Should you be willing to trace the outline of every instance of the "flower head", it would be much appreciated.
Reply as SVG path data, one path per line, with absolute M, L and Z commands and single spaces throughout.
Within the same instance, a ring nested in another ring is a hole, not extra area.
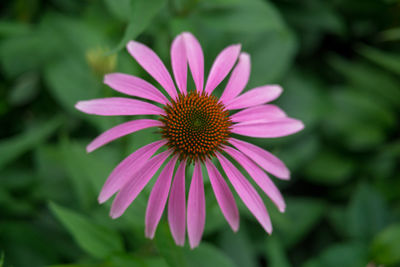
M 119 97 L 99 99 L 78 102 L 76 108 L 86 113 L 106 116 L 115 115 L 157 115 L 157 119 L 137 119 L 116 126 L 103 133 L 88 145 L 87 150 L 90 152 L 118 138 L 146 128 L 155 127 L 159 129 L 160 140 L 142 147 L 127 157 L 114 169 L 105 183 L 99 196 L 99 202 L 103 203 L 117 193 L 111 208 L 110 215 L 114 218 L 121 216 L 163 164 L 166 163 L 155 183 L 150 195 L 146 212 L 146 237 L 153 238 L 168 199 L 168 219 L 172 235 L 177 245 L 183 245 L 185 240 L 186 225 L 191 248 L 196 247 L 201 239 L 205 223 L 205 204 L 202 165 L 206 167 L 211 184 L 222 213 L 233 230 L 237 231 L 239 227 L 239 213 L 230 188 L 213 161 L 218 161 L 231 184 L 245 204 L 268 233 L 272 233 L 272 225 L 266 208 L 260 196 L 251 184 L 232 162 L 236 161 L 276 205 L 282 213 L 285 209 L 285 203 L 279 191 L 266 173 L 270 173 L 280 179 L 289 179 L 290 173 L 282 161 L 264 149 L 233 137 L 234 134 L 262 138 L 271 138 L 289 135 L 299 131 L 304 127 L 301 121 L 290 118 L 278 107 L 267 103 L 279 97 L 282 91 L 281 87 L 274 85 L 267 85 L 258 87 L 241 94 L 249 80 L 250 72 L 250 56 L 242 51 L 240 45 L 228 46 L 216 57 L 204 86 L 204 59 L 202 49 L 196 38 L 191 33 L 182 33 L 176 37 L 171 46 L 171 64 L 178 92 L 171 76 L 158 56 L 148 46 L 132 41 L 128 43 L 127 48 L 129 52 L 136 60 L 166 91 L 168 98 L 151 84 L 137 77 L 119 73 L 108 74 L 103 81 L 116 91 L 148 101 Z M 220 99 L 211 93 L 226 77 L 231 71 L 231 75 Z M 187 90 L 187 73 L 188 65 L 196 88 Z M 186 208 L 185 178 L 191 179 Z M 194 172 L 186 178 L 186 168 L 188 164 L 194 164 Z

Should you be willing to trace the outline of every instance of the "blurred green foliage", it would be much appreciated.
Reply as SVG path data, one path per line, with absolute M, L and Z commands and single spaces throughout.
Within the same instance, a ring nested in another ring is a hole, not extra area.
M 399 137 L 400 85 L 400 2 L 395 0 L 86 0 L 3 0 L 0 5 L 0 128 L 0 266 L 104 267 L 125 266 L 172 266 L 280 267 L 293 266 L 311 267 L 350 266 L 400 266 L 400 141 Z M 233 234 L 222 217 L 207 179 L 206 184 L 207 219 L 204 240 L 196 250 L 174 246 L 166 220 L 161 221 L 154 240 L 144 238 L 144 215 L 150 187 L 146 188 L 121 219 L 113 220 L 108 217 L 109 204 L 97 205 L 97 194 L 113 167 L 125 156 L 139 147 L 159 137 L 154 131 L 146 130 L 121 139 L 87 156 L 84 146 L 100 132 L 120 122 L 122 118 L 104 118 L 82 114 L 73 108 L 77 100 L 119 95 L 101 83 L 104 73 L 115 71 L 133 74 L 153 81 L 124 50 L 127 40 L 135 39 L 151 46 L 169 66 L 169 47 L 174 36 L 183 31 L 191 31 L 197 36 L 203 47 L 207 71 L 218 52 L 228 44 L 239 43 L 252 57 L 252 71 L 249 87 L 270 83 L 281 83 L 286 91 L 277 102 L 291 115 L 304 121 L 307 127 L 303 132 L 290 137 L 271 140 L 250 139 L 282 158 L 293 172 L 291 182 L 277 182 L 287 201 L 287 212 L 282 214 L 264 197 L 272 218 L 275 232 L 269 237 L 240 202 L 241 225 L 239 233 Z

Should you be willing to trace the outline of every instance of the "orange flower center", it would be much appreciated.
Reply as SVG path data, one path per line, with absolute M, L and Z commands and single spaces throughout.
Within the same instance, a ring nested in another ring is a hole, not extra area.
M 167 145 L 179 155 L 181 159 L 187 159 L 190 161 L 194 161 L 198 159 L 202 161 L 215 155 L 215 152 L 220 151 L 223 145 L 227 143 L 227 140 L 230 134 L 230 127 L 232 123 L 229 117 L 229 113 L 221 102 L 214 96 L 203 93 L 199 94 L 196 90 L 184 95 L 179 95 L 178 100 L 172 100 L 170 104 L 166 105 L 164 109 L 167 114 L 160 119 L 164 124 L 161 128 L 162 136 L 168 141 Z

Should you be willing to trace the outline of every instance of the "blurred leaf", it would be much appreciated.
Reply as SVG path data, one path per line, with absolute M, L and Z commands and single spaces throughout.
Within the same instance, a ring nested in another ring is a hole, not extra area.
M 131 3 L 133 1 L 129 0 L 104 0 L 105 3 L 110 12 L 117 18 L 125 21 L 129 20 L 130 15 Z
M 147 28 L 152 21 L 155 16 L 159 13 L 166 3 L 166 0 L 154 0 L 150 1 L 146 0 L 131 0 L 130 21 L 125 31 L 124 35 L 122 39 L 117 46 L 113 51 L 115 52 L 125 46 L 129 42 L 127 41 L 133 40 Z
M 274 235 L 270 235 L 266 240 L 265 244 L 265 252 L 269 267 L 290 267 L 291 265 L 289 260 L 286 254 L 287 254 L 282 243 L 278 237 Z
M 243 41 L 243 50 L 250 54 L 252 61 L 252 70 L 249 83 L 246 88 L 249 88 L 259 86 L 269 83 L 275 83 L 280 80 L 289 68 L 297 50 L 297 43 L 294 34 L 289 30 L 280 30 L 282 31 L 271 32 L 260 34 L 255 34 L 251 36 L 243 36 L 242 43 Z
M 278 233 L 283 243 L 286 247 L 291 247 L 296 244 L 304 238 L 323 217 L 325 209 L 325 205 L 321 200 L 306 198 L 292 198 L 287 198 L 287 208 L 284 214 L 278 212 L 273 209 L 270 209 L 273 224 L 278 226 L 275 231 Z
M 354 192 L 347 209 L 347 229 L 349 236 L 360 240 L 361 241 L 367 241 L 384 228 L 389 222 L 387 207 L 381 195 L 370 186 L 366 184 L 360 184 Z
M 379 264 L 390 265 L 400 264 L 400 224 L 395 224 L 386 228 L 377 235 L 374 239 L 371 246 L 371 256 L 374 261 Z
M 326 117 L 326 114 L 330 105 L 329 99 L 325 93 L 325 89 L 316 77 L 299 71 L 293 71 L 286 76 L 283 85 L 284 90 L 282 95 L 278 101 L 279 105 L 291 116 L 301 119 L 304 123 L 306 128 L 311 128 L 321 120 Z
M 333 245 L 324 250 L 316 259 L 307 262 L 303 267 L 335 267 L 339 266 L 344 267 L 363 267 L 367 266 L 368 262 L 368 258 L 366 246 L 362 244 L 354 243 L 345 243 Z
M 0 61 L 4 70 L 6 75 L 13 78 L 25 72 L 39 69 L 47 62 L 59 53 L 60 41 L 56 38 L 53 37 L 49 31 L 44 31 L 35 30 L 28 34 L 13 36 L 4 40 L 0 44 Z
M 220 242 L 220 246 L 227 255 L 234 261 L 237 266 L 241 266 L 252 267 L 258 266 L 257 261 L 255 247 L 253 243 L 249 238 L 248 233 L 243 224 L 237 233 L 234 233 L 230 228 L 226 228 L 222 233 L 222 236 Z
M 380 35 L 380 40 L 383 41 L 396 41 L 400 40 L 400 27 L 395 27 L 397 28 L 393 28 L 383 31 Z
M 300 169 L 309 165 L 310 160 L 312 160 L 318 152 L 318 150 L 321 145 L 316 135 L 312 135 L 308 136 L 304 136 L 297 138 L 295 142 L 290 142 L 285 146 L 277 153 L 274 152 L 289 168 L 292 172 L 296 172 L 296 170 Z
M 339 154 L 333 151 L 320 151 L 313 160 L 309 161 L 306 168 L 306 173 L 305 178 L 311 181 L 322 184 L 329 185 L 341 184 L 350 178 L 352 173 L 355 169 L 355 165 L 352 159 Z
M 225 5 L 225 8 L 219 8 L 222 6 L 217 3 L 214 8 L 205 8 L 200 12 L 202 21 L 210 27 L 220 30 L 230 32 L 261 32 L 273 30 L 282 29 L 283 23 L 279 13 L 270 2 L 257 0 L 248 0 L 246 1 L 240 1 L 234 2 L 230 5 Z
M 374 99 L 376 97 L 383 100 L 388 103 L 395 105 L 400 106 L 400 91 L 397 80 L 388 73 L 380 69 L 369 64 L 351 61 L 347 61 L 339 57 L 330 57 L 330 63 L 333 68 L 348 79 L 348 81 L 353 87 L 361 92 L 369 92 Z
M 12 105 L 22 105 L 26 104 L 32 100 L 37 94 L 39 90 L 39 77 L 38 73 L 34 72 L 29 72 L 20 76 L 17 80 L 14 86 L 10 92 L 9 95 L 9 100 Z
M 388 70 L 394 72 L 392 73 L 400 74 L 400 54 L 396 54 L 387 52 L 384 52 L 374 48 L 367 46 L 363 46 L 359 49 L 359 53 L 361 54 L 373 62 L 387 69 Z
M 76 58 L 69 58 L 47 66 L 45 70 L 44 77 L 52 94 L 66 110 L 76 112 L 74 107 L 78 100 L 86 100 L 98 97 L 101 95 L 100 84 L 91 73 L 88 68 L 83 62 Z
M 330 120 L 325 121 L 326 127 L 326 134 L 344 144 L 348 148 L 354 150 L 360 150 L 372 148 L 381 143 L 385 140 L 388 129 L 394 126 L 396 120 L 393 111 L 377 100 L 350 88 L 336 88 L 332 95 L 334 103 L 334 107 L 331 111 Z
M 30 129 L 21 134 L 7 139 L 3 139 L 0 143 L 0 170 L 6 165 L 42 142 L 51 136 L 55 131 L 61 124 L 63 120 L 61 117 L 57 116 L 46 122 L 42 122 Z
M 74 238 L 81 248 L 91 255 L 96 258 L 104 258 L 115 252 L 123 251 L 123 244 L 121 238 L 118 233 L 112 230 L 96 224 L 92 222 L 87 218 L 75 212 L 60 206 L 54 203 L 50 203 L 50 209 L 73 236 Z
M 203 241 L 200 246 L 192 250 L 187 247 L 182 248 L 176 245 L 173 240 L 166 223 L 160 224 L 158 232 L 155 238 L 155 242 L 158 249 L 160 253 L 165 259 L 170 266 L 191 267 L 216 266 L 227 267 L 236 267 L 237 265 L 229 258 L 218 249 L 215 247 L 206 243 Z
M 4 261 L 4 251 L 1 251 L 0 262 L 0 267 L 3 267 Z
M 31 30 L 29 24 L 19 23 L 12 21 L 0 21 L 0 37 L 5 37 L 17 35 L 26 34 Z

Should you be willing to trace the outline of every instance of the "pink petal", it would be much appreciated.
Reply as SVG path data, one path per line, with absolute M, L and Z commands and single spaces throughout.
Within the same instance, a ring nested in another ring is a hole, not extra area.
M 272 231 L 272 226 L 269 215 L 263 202 L 261 198 L 257 192 L 252 186 L 249 181 L 245 178 L 235 166 L 223 156 L 217 152 L 217 157 L 228 178 L 238 194 L 244 203 L 247 207 L 253 214 L 269 235 Z
M 100 147 L 116 139 L 134 132 L 144 129 L 152 127 L 159 127 L 163 125 L 161 121 L 149 119 L 139 119 L 120 124 L 108 130 L 100 135 L 91 142 L 87 147 L 87 152 L 91 152 Z
M 283 90 L 280 86 L 276 85 L 267 85 L 252 89 L 237 97 L 229 102 L 227 102 L 225 106 L 229 110 L 237 109 L 241 109 L 262 104 L 272 101 L 279 97 Z
M 213 91 L 228 74 L 232 68 L 236 61 L 240 53 L 241 45 L 237 44 L 238 45 L 233 45 L 229 46 L 220 52 L 220 53 L 215 60 L 211 68 L 207 81 L 205 89 L 205 93 L 211 94 Z
M 183 37 L 182 35 L 178 35 L 173 41 L 171 47 L 171 63 L 175 79 L 176 82 L 179 89 L 182 94 L 186 94 L 187 90 L 187 62 L 186 51 L 184 42 Z
M 177 245 L 183 246 L 185 241 L 185 206 L 186 206 L 185 199 L 185 172 L 186 160 L 183 160 L 180 164 L 175 175 L 170 194 L 168 206 L 168 219 L 172 235 Z
M 184 32 L 182 35 L 184 41 L 187 58 L 189 65 L 193 78 L 195 84 L 198 92 L 203 92 L 204 76 L 204 57 L 202 49 L 200 44 L 196 38 L 192 34 L 188 32 Z
M 212 187 L 218 203 L 224 216 L 231 227 L 236 233 L 239 227 L 239 214 L 238 209 L 236 205 L 235 200 L 227 184 L 217 169 L 211 161 L 208 158 L 205 163 L 209 176 Z
M 121 162 L 112 172 L 103 186 L 103 187 L 98 198 L 99 203 L 103 203 L 109 199 L 112 195 L 122 188 L 125 184 L 148 160 L 158 149 L 166 143 L 166 141 L 162 140 L 161 141 L 157 141 L 147 145 L 139 149 L 130 155 Z
M 283 198 L 279 190 L 264 171 L 260 169 L 257 165 L 246 156 L 239 151 L 231 147 L 225 147 L 224 150 L 226 152 L 240 164 L 244 168 L 257 184 L 265 193 L 275 204 L 281 212 L 284 212 L 286 206 Z
M 234 122 L 242 122 L 259 121 L 263 121 L 267 122 L 272 121 L 286 117 L 286 115 L 284 111 L 283 111 L 278 107 L 274 105 L 268 104 L 264 105 L 263 105 L 251 107 L 240 111 L 230 116 L 230 119 Z
M 286 180 L 290 178 L 290 172 L 283 162 L 269 152 L 259 147 L 249 143 L 233 138 L 229 138 L 229 142 L 239 150 L 255 162 L 261 167 L 268 172 L 279 178 Z
M 250 56 L 246 53 L 241 53 L 239 57 L 239 62 L 233 70 L 227 85 L 220 99 L 221 103 L 227 103 L 233 99 L 243 91 L 248 82 L 250 75 L 250 70 L 251 66 L 250 61 Z
M 232 126 L 231 132 L 242 135 L 253 137 L 268 138 L 272 138 L 281 137 L 293 134 L 305 128 L 302 122 L 298 120 L 290 118 L 284 118 L 279 120 L 268 122 L 256 122 L 252 123 L 248 122 L 236 124 Z
M 123 115 L 161 115 L 165 114 L 164 110 L 152 104 L 145 102 L 133 99 L 117 97 L 112 97 L 108 98 L 95 99 L 86 101 L 80 101 L 74 106 L 79 110 L 86 113 L 106 116 Z
M 146 237 L 153 239 L 157 227 L 161 217 L 164 210 L 171 184 L 174 169 L 178 156 L 174 156 L 166 165 L 162 172 L 160 174 L 151 192 L 146 211 L 145 225 L 146 225 L 145 233 Z
M 142 79 L 137 77 L 125 74 L 119 73 L 106 74 L 104 78 L 104 83 L 106 84 L 115 90 L 122 93 L 129 95 L 146 99 L 154 101 L 160 103 L 164 105 L 168 103 L 167 98 L 155 87 L 149 83 Z
M 130 180 L 122 187 L 120 191 L 115 198 L 111 207 L 110 216 L 114 219 L 120 217 L 134 200 L 153 176 L 158 170 L 167 158 L 171 153 L 171 151 L 164 151 L 151 159 L 137 172 L 133 175 L 131 175 Z
M 199 245 L 204 230 L 205 220 L 205 201 L 203 180 L 200 162 L 195 163 L 194 171 L 188 197 L 187 220 L 188 234 L 190 247 L 193 249 Z
M 127 50 L 144 69 L 164 88 L 173 99 L 177 98 L 177 93 L 172 79 L 168 71 L 165 66 L 155 52 L 148 47 L 140 43 L 134 41 L 130 41 L 127 45 Z

